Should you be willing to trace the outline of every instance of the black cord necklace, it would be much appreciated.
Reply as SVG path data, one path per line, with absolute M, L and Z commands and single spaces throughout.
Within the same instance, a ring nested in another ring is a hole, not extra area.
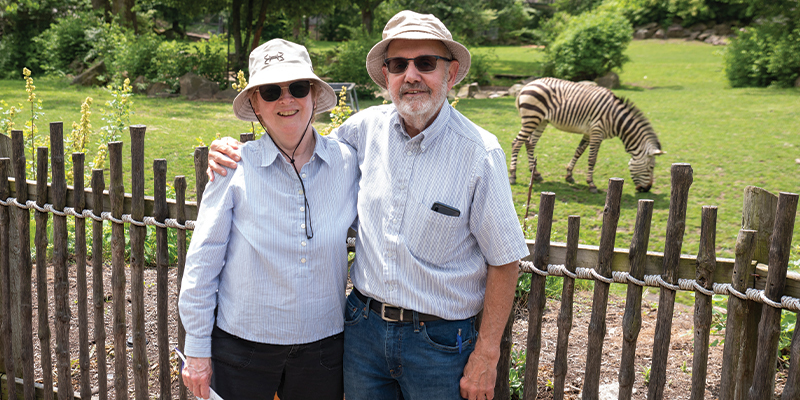
M 301 187 L 304 198 L 304 218 L 306 235 L 307 239 L 313 238 L 313 229 L 311 221 L 311 217 L 310 208 L 306 194 L 306 191 L 303 180 L 300 176 L 299 171 L 295 163 L 294 155 L 302 142 L 314 117 L 313 112 L 312 115 L 304 130 L 300 140 L 293 151 L 292 156 L 290 156 L 276 143 L 267 129 L 260 115 L 257 116 L 262 127 L 267 135 L 279 151 L 288 158 L 301 184 Z

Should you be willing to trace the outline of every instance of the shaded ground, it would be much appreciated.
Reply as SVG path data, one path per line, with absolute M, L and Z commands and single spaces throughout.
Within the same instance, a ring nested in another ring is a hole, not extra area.
M 692 308 L 676 303 L 664 398 L 675 399 L 690 398 L 693 337 L 692 331 L 693 323 Z M 570 338 L 565 399 L 579 399 L 586 362 L 586 347 L 591 309 L 592 292 L 575 292 L 574 320 Z M 611 294 L 607 311 L 607 332 L 603 350 L 600 384 L 616 384 L 622 345 L 622 332 L 621 323 L 624 311 L 624 299 Z M 145 326 L 149 364 L 149 398 L 158 398 L 159 374 L 157 337 L 156 269 L 146 269 L 144 286 L 145 298 Z M 553 363 L 556 349 L 557 331 L 556 322 L 560 305 L 560 301 L 548 299 L 543 322 L 543 333 L 538 376 L 539 399 L 552 399 Z M 643 300 L 642 313 L 643 323 L 637 346 L 634 399 L 645 399 L 647 391 L 645 376 L 649 367 L 657 310 L 657 296 L 652 294 Z M 111 329 L 113 299 L 111 295 L 111 268 L 107 265 L 104 269 L 105 316 L 107 340 L 104 349 L 108 357 L 108 399 L 114 399 L 113 378 L 113 361 L 115 354 Z M 75 268 L 70 266 L 70 304 L 73 324 L 70 330 L 70 355 L 73 360 L 72 382 L 75 393 L 79 391 L 77 308 Z M 722 355 L 722 346 L 709 348 L 708 374 L 705 399 L 715 399 L 719 389 Z M 170 349 L 177 344 L 176 304 L 177 300 L 176 269 L 172 267 L 169 272 L 169 325 Z M 527 311 L 518 310 L 514 331 L 514 350 L 524 350 L 527 339 Z M 37 382 L 41 382 L 40 346 L 37 334 L 37 298 L 34 273 L 33 298 L 34 353 Z M 98 380 L 95 357 L 96 346 L 92 324 L 89 322 L 90 353 L 92 361 L 91 380 L 94 398 L 97 397 Z M 177 357 L 171 352 L 172 398 L 178 398 L 178 370 Z M 130 268 L 125 268 L 128 279 L 126 300 L 128 335 L 131 331 Z M 93 321 L 91 267 L 87 267 L 89 294 L 89 321 Z M 55 347 L 55 334 L 52 323 L 55 308 L 51 299 L 49 312 L 51 335 L 51 352 Z M 786 369 L 778 372 L 777 393 L 781 393 L 785 380 Z M 48 298 L 52 299 L 53 276 L 52 267 L 48 270 Z M 133 397 L 133 378 L 128 378 L 129 397 Z M 132 371 L 130 348 L 127 348 L 128 370 Z

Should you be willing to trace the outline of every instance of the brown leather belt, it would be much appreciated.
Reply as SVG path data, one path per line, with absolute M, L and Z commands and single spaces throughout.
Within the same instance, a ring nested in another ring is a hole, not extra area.
M 390 322 L 414 322 L 413 315 L 415 311 L 383 303 L 374 299 L 369 298 L 361 293 L 354 287 L 352 291 L 358 299 L 366 304 L 368 303 L 371 310 L 374 311 L 380 315 L 383 320 Z M 416 312 L 418 317 L 417 321 L 426 322 L 439 320 L 443 319 L 434 315 L 433 315 Z

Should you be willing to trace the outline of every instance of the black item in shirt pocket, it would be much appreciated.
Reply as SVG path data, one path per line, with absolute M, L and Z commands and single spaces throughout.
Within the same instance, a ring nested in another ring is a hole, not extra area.
M 460 216 L 460 210 L 437 201 L 433 205 L 431 208 L 432 211 L 445 215 L 449 216 L 456 217 Z

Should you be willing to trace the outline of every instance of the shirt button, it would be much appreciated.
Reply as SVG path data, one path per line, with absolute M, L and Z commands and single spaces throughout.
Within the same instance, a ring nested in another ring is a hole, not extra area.
M 304 224 L 301 224 L 301 228 L 304 229 L 306 228 L 306 224 L 302 223 Z
M 301 244 L 302 246 L 306 246 L 308 244 L 304 241 L 302 241 Z
M 305 258 L 301 258 L 301 263 L 306 263 L 306 259 Z
M 302 195 L 303 194 L 303 190 L 301 189 L 302 190 L 298 190 L 298 194 Z
M 300 211 L 305 211 L 305 207 L 300 207 Z
M 300 176 L 302 176 L 302 178 L 306 178 L 307 175 L 304 173 Z
M 400 190 L 404 190 L 406 187 L 406 186 L 401 184 L 399 187 Z
M 407 154 L 409 156 L 410 156 L 414 153 L 412 151 L 408 151 Z

